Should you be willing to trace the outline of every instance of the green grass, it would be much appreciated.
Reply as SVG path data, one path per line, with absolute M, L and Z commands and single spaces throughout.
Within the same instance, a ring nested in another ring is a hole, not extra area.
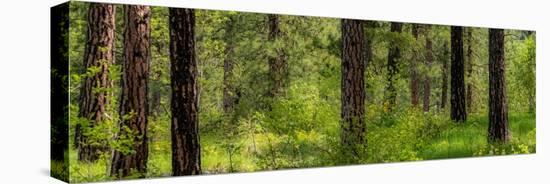
M 154 141 L 150 141 L 150 148 L 148 161 L 147 168 L 147 172 L 146 177 L 157 177 L 170 176 L 172 167 L 171 162 L 171 143 L 167 140 L 156 140 Z
M 76 150 L 70 147 L 69 157 L 70 167 L 70 175 L 69 179 L 71 183 L 76 182 L 92 182 L 110 180 L 115 178 L 109 177 L 108 173 L 108 169 L 110 166 L 110 160 L 107 158 L 111 158 L 107 154 L 103 154 L 98 161 L 92 163 L 82 162 L 78 161 L 78 154 Z
M 484 151 L 492 146 L 487 144 L 487 136 L 488 118 L 485 116 L 472 116 L 466 123 L 452 126 L 448 129 L 440 133 L 440 136 L 429 141 L 426 147 L 420 153 L 420 157 L 425 160 L 438 159 L 455 158 L 477 156 L 485 156 Z M 509 124 L 512 137 L 511 143 L 507 145 L 510 149 L 514 148 L 514 152 L 508 153 L 504 154 L 535 153 L 535 139 L 534 135 L 536 123 L 535 122 L 535 115 L 531 114 L 511 114 L 509 117 Z M 517 151 L 518 147 L 524 147 L 528 146 L 528 151 Z

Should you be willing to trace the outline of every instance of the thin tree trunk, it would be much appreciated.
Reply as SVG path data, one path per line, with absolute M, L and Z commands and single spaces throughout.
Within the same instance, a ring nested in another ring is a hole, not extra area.
M 174 176 L 189 175 L 197 175 L 201 173 L 201 157 L 199 135 L 198 103 L 199 99 L 198 92 L 198 71 L 195 50 L 195 13 L 193 9 L 177 8 L 169 8 L 170 16 L 169 20 L 170 32 L 170 49 L 171 71 L 171 88 L 172 92 L 171 105 L 171 109 L 172 117 L 171 121 L 172 145 L 172 172 Z
M 341 127 L 342 132 L 341 137 L 341 142 L 346 153 L 350 153 L 350 156 L 357 158 L 364 152 L 362 145 L 365 143 L 366 137 L 365 139 L 366 126 L 364 121 L 365 101 L 364 70 L 365 71 L 363 56 L 364 39 L 363 28 L 360 20 L 343 19 L 341 24 L 342 38 L 342 70 L 341 89 L 342 97 L 341 116 L 342 120 Z
M 124 60 L 122 70 L 120 107 L 119 112 L 121 118 L 120 131 L 117 139 L 131 138 L 133 142 L 130 146 L 132 153 L 124 152 L 120 150 L 115 150 L 113 156 L 111 170 L 111 176 L 120 177 L 124 177 L 134 174 L 133 172 L 138 172 L 142 178 L 147 171 L 148 150 L 147 133 L 148 113 L 149 115 L 148 93 L 148 87 L 149 67 L 151 58 L 150 49 L 150 23 L 151 11 L 149 6 L 141 6 L 127 5 L 124 7 L 125 15 L 124 51 Z
M 89 126 L 83 127 L 80 124 L 76 126 L 75 135 L 75 143 L 78 149 L 78 159 L 82 161 L 96 161 L 99 157 L 99 152 L 105 147 L 91 145 L 89 139 L 84 132 L 89 129 L 93 128 L 104 120 L 104 116 L 108 102 L 108 95 L 105 89 L 112 87 L 108 76 L 109 68 L 114 62 L 114 51 L 113 53 L 115 34 L 115 5 L 99 3 L 90 3 L 88 14 L 88 38 L 84 55 L 84 80 L 81 87 L 79 117 L 86 118 L 89 122 Z
M 429 30 L 430 32 L 430 28 L 427 24 L 424 31 L 426 44 L 425 47 L 426 50 L 425 63 L 428 72 L 424 73 L 423 90 L 423 111 L 425 112 L 429 112 L 430 108 L 430 104 L 431 86 L 431 82 L 430 73 L 429 73 L 433 60 L 432 39 L 431 41 Z
M 415 50 L 412 58 L 410 61 L 410 82 L 411 100 L 411 104 L 413 107 L 417 107 L 419 103 L 419 78 L 417 64 L 418 66 L 419 55 L 418 57 L 419 52 Z M 412 34 L 415 39 L 416 42 L 418 42 L 419 32 L 419 25 L 417 24 L 412 24 Z
M 278 97 L 284 93 L 284 88 L 287 84 L 287 68 L 286 55 L 282 46 L 276 45 L 275 55 L 268 56 L 269 70 L 269 77 L 271 82 L 270 95 L 272 97 Z M 281 39 L 282 33 L 280 29 L 279 22 L 279 15 L 269 14 L 268 17 L 268 24 L 269 29 L 268 40 L 269 42 L 274 43 Z
M 500 29 L 489 29 L 489 116 L 488 139 L 489 143 L 505 143 L 509 142 L 510 136 L 509 132 L 507 103 L 505 73 L 505 60 L 504 37 L 504 30 Z
M 397 74 L 399 73 L 399 66 L 398 62 L 401 56 L 401 52 L 397 42 L 390 43 L 390 48 L 388 53 L 387 74 L 388 75 L 387 79 L 386 94 L 385 93 L 386 99 L 386 104 L 390 112 L 394 110 L 396 106 L 397 93 L 396 88 L 398 78 Z M 391 32 L 396 33 L 401 33 L 402 29 L 402 23 L 392 22 L 391 25 Z
M 465 122 L 467 118 L 466 106 L 465 101 L 465 92 L 464 75 L 463 40 L 462 36 L 463 32 L 463 28 L 459 26 L 451 26 L 451 48 L 452 52 L 451 73 L 451 120 L 458 122 Z

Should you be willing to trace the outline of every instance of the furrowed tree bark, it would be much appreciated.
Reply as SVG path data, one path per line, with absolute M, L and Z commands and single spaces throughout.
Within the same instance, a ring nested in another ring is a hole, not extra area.
M 225 32 L 225 44 L 226 42 L 224 53 L 225 53 L 224 64 L 223 88 L 223 110 L 226 115 L 232 112 L 234 108 L 236 100 L 236 94 L 234 82 L 234 78 L 233 69 L 235 64 L 233 59 L 235 43 L 234 32 L 234 21 L 235 23 L 234 17 L 230 17 L 226 23 Z
M 169 8 L 170 49 L 171 73 L 171 88 L 172 92 L 171 105 L 172 117 L 171 121 L 172 145 L 172 172 L 174 176 L 189 175 L 196 175 L 201 174 L 201 157 L 199 136 L 198 117 L 198 73 L 195 49 L 195 13 L 193 9 L 177 8 Z
M 467 118 L 465 99 L 464 69 L 463 40 L 463 28 L 459 26 L 451 26 L 451 48 L 452 52 L 451 67 L 451 113 L 451 120 L 458 122 L 465 122 Z
M 428 70 L 424 73 L 423 90 L 423 111 L 425 112 L 429 112 L 430 108 L 431 83 L 430 72 L 431 66 L 433 62 L 433 58 L 432 41 L 429 35 L 430 27 L 431 26 L 427 25 L 426 24 L 424 32 L 425 36 L 425 47 L 426 51 L 425 62 L 426 67 Z
M 143 178 L 147 168 L 148 152 L 147 131 L 147 127 L 149 111 L 148 96 L 148 87 L 149 67 L 151 58 L 150 47 L 150 23 L 151 11 L 149 6 L 141 6 L 127 5 L 124 7 L 125 15 L 124 48 L 124 58 L 122 70 L 120 106 L 119 113 L 121 118 L 119 135 L 117 137 L 118 140 L 126 138 L 130 138 L 134 143 L 130 145 L 132 152 L 127 152 L 120 150 L 115 150 L 113 156 L 111 168 L 111 175 L 119 178 L 128 176 L 137 172 Z
M 87 126 L 77 125 L 75 132 L 75 144 L 78 150 L 78 160 L 83 161 L 94 161 L 98 159 L 100 151 L 106 148 L 103 146 L 99 146 L 91 145 L 89 139 L 85 134 L 86 130 L 93 128 L 99 124 L 104 120 L 104 116 L 108 102 L 108 95 L 106 91 L 111 85 L 109 78 L 109 68 L 114 62 L 114 51 L 113 53 L 115 34 L 115 5 L 99 3 L 90 3 L 88 14 L 88 26 L 87 41 L 84 56 L 84 79 L 81 86 L 79 110 L 79 117 L 86 118 L 89 122 Z
M 275 43 L 275 55 L 268 55 L 269 71 L 269 77 L 271 82 L 270 95 L 272 97 L 278 97 L 283 94 L 288 81 L 287 80 L 288 75 L 287 72 L 287 66 L 286 55 L 282 46 L 276 43 L 280 40 L 282 35 L 279 24 L 279 16 L 274 14 L 268 14 L 268 29 L 269 27 L 268 41 L 271 43 Z
M 364 148 L 366 127 L 364 120 L 365 102 L 364 72 L 365 70 L 362 51 L 364 43 L 364 39 L 363 28 L 360 20 L 342 19 L 341 25 L 342 37 L 342 67 L 341 90 L 342 97 L 341 116 L 342 120 L 341 127 L 341 142 L 345 153 L 352 157 L 357 158 L 364 152 Z
M 505 76 L 505 59 L 504 36 L 504 30 L 500 29 L 489 29 L 489 116 L 488 139 L 489 143 L 508 143 L 510 138 L 508 121 L 507 94 Z
M 401 52 L 397 42 L 394 41 L 390 43 L 390 48 L 388 53 L 387 74 L 388 72 L 386 91 L 386 104 L 388 107 L 388 111 L 392 112 L 395 109 L 396 105 L 397 93 L 395 85 L 396 85 L 398 79 L 397 75 L 399 72 L 399 66 L 398 62 L 401 56 Z M 402 23 L 392 22 L 390 31 L 393 33 L 401 33 L 402 29 Z
M 444 48 L 443 54 L 443 58 L 441 58 L 442 65 L 441 68 L 441 74 L 442 82 L 441 84 L 442 88 L 441 93 L 440 106 L 441 110 L 445 110 L 447 102 L 448 84 L 448 75 L 449 77 L 448 70 L 449 50 L 447 42 L 445 42 L 443 46 Z
M 466 54 L 467 62 L 466 74 L 467 82 L 466 100 L 467 106 L 467 110 L 468 112 L 472 112 L 473 91 L 473 79 L 472 75 L 473 71 L 473 63 L 474 65 L 473 59 L 473 55 L 472 44 L 473 46 L 472 28 L 468 28 L 466 29 L 467 39 L 467 44 L 468 42 Z
M 410 61 L 410 82 L 411 100 L 411 104 L 413 107 L 417 107 L 419 103 L 419 80 L 418 69 L 417 67 L 419 58 L 418 53 L 420 52 L 416 51 L 413 53 L 413 57 Z M 413 24 L 412 27 L 412 34 L 415 39 L 416 42 L 418 42 L 419 32 L 419 25 L 417 24 Z

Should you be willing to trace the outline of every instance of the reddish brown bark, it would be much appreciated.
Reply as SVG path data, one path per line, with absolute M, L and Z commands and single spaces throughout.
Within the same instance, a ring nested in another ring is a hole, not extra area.
M 84 55 L 84 80 L 81 87 L 79 110 L 79 117 L 85 118 L 89 121 L 88 126 L 77 125 L 75 132 L 75 144 L 78 150 L 78 159 L 82 161 L 93 161 L 98 159 L 100 151 L 105 148 L 102 146 L 96 146 L 92 145 L 85 133 L 85 131 L 95 127 L 105 119 L 104 115 L 106 110 L 106 106 L 108 103 L 108 95 L 106 91 L 111 85 L 108 74 L 110 65 L 114 63 L 114 51 L 113 53 L 115 34 L 115 5 L 99 3 L 90 3 L 88 14 L 88 29 L 86 47 Z M 97 72 L 90 72 L 97 70 Z
M 124 177 L 137 172 L 141 174 L 145 174 L 147 169 L 148 152 L 147 131 L 147 127 L 149 111 L 148 96 L 148 83 L 150 58 L 150 23 L 151 11 L 149 6 L 141 6 L 127 5 L 124 7 L 125 15 L 124 50 L 124 58 L 122 70 L 120 107 L 119 112 L 121 118 L 120 131 L 117 139 L 122 137 L 133 138 L 133 143 L 130 147 L 132 151 L 131 153 L 123 152 L 119 150 L 114 151 L 111 168 L 111 176 Z M 144 175 L 139 176 L 144 178 Z

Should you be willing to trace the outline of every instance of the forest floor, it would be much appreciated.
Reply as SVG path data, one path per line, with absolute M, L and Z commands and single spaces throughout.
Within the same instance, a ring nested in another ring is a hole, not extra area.
M 512 140 L 510 145 L 490 150 L 488 146 L 486 134 L 488 125 L 488 119 L 484 116 L 479 116 L 471 117 L 469 121 L 462 125 L 457 125 L 441 133 L 441 137 L 431 140 L 428 147 L 420 152 L 421 157 L 426 160 L 466 157 L 479 156 L 484 156 L 512 154 L 535 153 L 535 125 L 536 127 L 535 115 L 531 114 L 516 114 L 509 116 L 509 122 Z M 494 152 L 500 150 L 500 152 Z
M 471 115 L 466 123 L 460 124 L 445 121 L 434 127 L 417 129 L 422 133 L 411 134 L 414 138 L 407 136 L 409 131 L 402 133 L 401 129 L 412 129 L 408 126 L 399 126 L 375 127 L 367 137 L 372 139 L 368 142 L 376 141 L 381 143 L 369 143 L 369 152 L 365 164 L 404 161 L 426 160 L 481 156 L 520 154 L 535 153 L 536 148 L 535 139 L 535 114 L 510 114 L 509 121 L 512 138 L 510 144 L 496 147 L 488 144 L 486 138 L 487 119 L 485 115 Z M 289 152 L 284 150 L 281 146 L 266 145 L 269 136 L 255 135 L 256 140 L 252 141 L 250 136 L 244 136 L 235 141 L 240 144 L 226 144 L 227 140 L 219 141 L 219 135 L 206 135 L 201 136 L 201 158 L 203 173 L 207 174 L 237 172 L 244 172 L 290 168 L 319 167 L 338 165 L 343 165 L 329 160 L 336 155 L 329 156 L 330 152 L 321 148 L 331 144 L 321 143 L 311 143 L 309 148 L 304 146 L 294 146 L 293 150 L 299 150 Z M 100 181 L 113 179 L 108 176 L 110 158 L 109 153 L 105 153 L 99 161 L 92 163 L 77 162 L 77 151 L 71 147 L 69 156 L 70 162 L 70 173 L 72 182 L 81 182 Z M 150 150 L 147 177 L 155 177 L 170 176 L 171 166 L 170 140 L 167 136 L 163 138 L 156 138 L 150 141 Z M 276 166 L 270 165 L 271 160 L 277 162 Z M 437 130 L 435 134 L 426 132 Z M 264 149 L 263 153 L 255 149 Z

